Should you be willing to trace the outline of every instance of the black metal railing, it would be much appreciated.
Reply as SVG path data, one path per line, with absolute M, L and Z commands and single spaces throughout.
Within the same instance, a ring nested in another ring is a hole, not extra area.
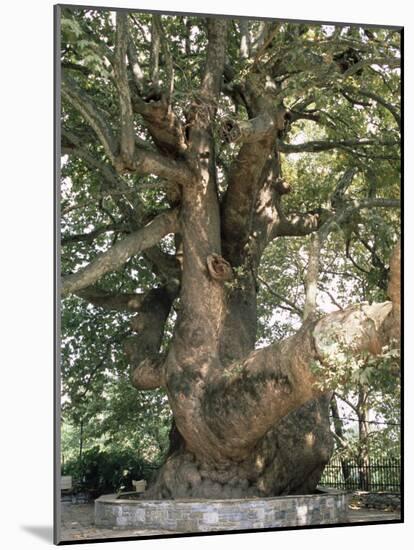
M 352 490 L 395 492 L 400 492 L 400 459 L 370 459 L 365 461 L 349 460 L 335 458 L 329 462 L 324 471 L 319 484 L 325 486 L 341 489 Z

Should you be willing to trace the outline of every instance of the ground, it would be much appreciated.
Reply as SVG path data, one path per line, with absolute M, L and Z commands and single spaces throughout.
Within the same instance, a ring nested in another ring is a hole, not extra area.
M 96 528 L 94 524 L 94 503 L 80 504 L 62 503 L 62 518 L 61 537 L 63 541 L 72 541 L 90 539 L 100 539 L 126 537 L 146 536 L 150 537 L 156 535 L 167 534 L 171 534 L 171 531 L 162 531 L 131 529 L 127 530 L 123 529 Z M 357 508 L 351 505 L 349 512 L 349 517 L 350 523 L 379 522 L 395 520 L 400 519 L 400 512 L 386 511 L 362 508 Z

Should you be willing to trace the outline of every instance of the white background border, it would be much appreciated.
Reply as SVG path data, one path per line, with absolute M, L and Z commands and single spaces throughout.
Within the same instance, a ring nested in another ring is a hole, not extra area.
M 52 508 L 53 430 L 53 120 L 53 2 L 49 0 L 21 0 L 2 6 L 1 45 L 1 138 L 2 142 L 1 185 L 1 306 L 6 301 L 6 308 L 2 307 L 1 360 L 1 477 L 0 488 L 1 522 L 0 541 L 5 549 L 51 546 Z M 214 544 L 216 549 L 253 545 L 259 548 L 281 548 L 356 549 L 373 546 L 377 549 L 408 548 L 410 535 L 414 539 L 412 498 L 413 484 L 413 431 L 410 425 L 413 419 L 413 376 L 410 361 L 413 356 L 412 320 L 413 296 L 410 279 L 414 274 L 411 250 L 414 217 L 410 213 L 410 205 L 414 205 L 413 188 L 413 97 L 413 21 L 407 0 L 329 2 L 320 0 L 273 3 L 263 0 L 243 4 L 236 0 L 186 0 L 162 1 L 158 0 L 98 2 L 91 0 L 87 4 L 149 9 L 172 10 L 334 21 L 361 22 L 405 26 L 406 140 L 407 161 L 405 175 L 406 228 L 405 233 L 406 298 L 405 302 L 406 318 L 405 384 L 406 404 L 406 524 L 295 531 L 238 535 L 111 543 L 110 549 L 129 548 L 133 545 L 143 549 L 188 548 L 195 543 L 200 550 Z M 101 544 L 83 544 L 82 548 L 103 548 Z

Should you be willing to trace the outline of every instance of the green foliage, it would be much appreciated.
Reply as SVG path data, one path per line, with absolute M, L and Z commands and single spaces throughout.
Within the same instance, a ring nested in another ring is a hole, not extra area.
M 73 459 L 68 461 L 62 469 L 62 475 L 71 475 L 74 481 L 74 492 L 80 492 L 87 491 L 95 498 L 103 494 L 125 491 L 130 491 L 134 490 L 132 481 L 142 479 L 149 480 L 154 472 L 154 465 L 147 462 L 140 457 L 137 452 L 131 449 L 126 449 L 106 451 L 101 450 L 99 446 L 95 446 L 85 452 L 82 456 L 82 460 Z

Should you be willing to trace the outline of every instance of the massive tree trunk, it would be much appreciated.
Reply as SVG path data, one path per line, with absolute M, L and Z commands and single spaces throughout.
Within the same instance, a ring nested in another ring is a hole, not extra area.
M 350 212 L 365 205 L 343 201 L 332 213 L 319 212 L 286 214 L 282 208 L 283 196 L 290 188 L 281 176 L 279 140 L 287 128 L 287 112 L 279 98 L 280 86 L 255 66 L 275 30 L 271 24 L 264 24 L 261 41 L 257 40 L 255 61 L 241 89 L 231 89 L 242 97 L 250 120 L 241 124 L 228 119 L 223 130 L 226 140 L 236 140 L 240 146 L 229 173 L 224 197 L 218 197 L 215 134 L 223 73 L 226 74 L 227 20 L 208 19 L 207 29 L 208 44 L 198 94 L 194 94 L 183 125 L 170 106 L 171 95 L 154 88 L 151 101 L 141 97 L 141 74 L 136 67 L 133 45 L 127 38 L 128 26 L 125 14 L 117 13 L 114 65 L 120 104 L 119 144 L 107 124 L 69 78 L 64 81 L 64 96 L 93 128 L 115 170 L 105 167 L 106 179 L 116 183 L 122 173 L 153 174 L 168 181 L 167 194 L 172 209 L 148 221 L 140 218 L 139 206 L 119 205 L 131 225 L 130 234 L 84 268 L 63 278 L 63 294 L 74 292 L 100 306 L 138 312 L 131 326 L 138 334 L 127 341 L 125 347 L 131 366 L 132 383 L 141 391 L 165 387 L 174 418 L 169 455 L 158 476 L 145 494 L 145 498 L 234 498 L 313 492 L 333 449 L 329 423 L 330 388 L 323 385 L 324 369 L 333 368 L 338 351 L 381 353 L 382 347 L 399 338 L 399 260 L 395 254 L 391 263 L 390 303 L 355 306 L 319 319 L 307 309 L 301 329 L 291 337 L 261 349 L 255 349 L 257 314 L 257 269 L 266 246 L 275 238 L 305 235 L 346 219 Z M 166 285 L 143 295 L 118 297 L 92 289 L 92 285 L 104 274 L 119 267 L 137 253 L 144 254 Z M 146 149 L 134 138 L 133 113 L 140 114 L 158 151 Z M 177 320 L 167 353 L 159 356 L 165 323 L 177 294 Z M 158 70 L 161 24 L 154 15 L 151 60 L 154 75 Z M 174 261 L 154 246 L 168 232 L 176 235 L 176 256 Z M 73 153 L 88 160 L 88 155 L 69 134 Z M 307 285 L 315 291 L 316 266 Z M 241 57 L 249 55 L 250 43 L 244 40 Z M 133 73 L 128 81 L 126 51 Z M 163 52 L 168 76 L 168 48 Z M 169 86 L 174 84 L 170 73 Z

